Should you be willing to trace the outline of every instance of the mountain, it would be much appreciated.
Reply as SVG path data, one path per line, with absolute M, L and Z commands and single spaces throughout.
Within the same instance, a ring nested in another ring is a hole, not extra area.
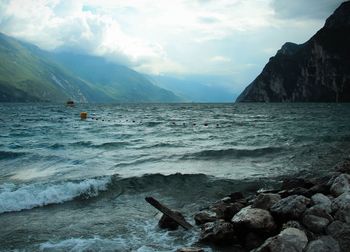
M 188 102 L 232 102 L 235 100 L 231 97 L 235 96 L 234 92 L 223 86 L 218 85 L 215 81 L 215 79 L 220 77 L 214 77 L 213 76 L 214 80 L 208 80 L 209 77 L 185 77 L 161 76 L 149 76 L 150 80 L 159 86 L 163 88 L 171 91 Z M 216 83 L 213 85 L 207 84 L 207 81 Z M 217 81 L 223 81 L 222 79 Z
M 31 102 L 35 101 L 56 102 L 64 102 L 70 98 L 78 102 L 97 102 L 101 103 L 112 102 L 173 102 L 181 99 L 169 91 L 157 87 L 142 75 L 126 67 L 108 62 L 101 58 L 89 56 L 70 54 L 58 54 L 45 51 L 31 44 L 23 42 L 0 33 L 0 102 Z
M 50 56 L 55 60 L 68 69 L 70 69 L 76 76 L 87 81 L 110 97 L 115 102 L 179 102 L 183 100 L 172 93 L 172 92 L 154 85 L 151 81 L 141 74 L 124 66 L 108 61 L 100 57 L 67 53 L 57 53 Z
M 238 102 L 350 102 L 350 2 L 348 1 L 341 4 L 327 20 L 323 28 L 318 31 L 312 38 L 305 43 L 300 45 L 289 43 L 284 44 L 274 57 L 271 58 L 261 73 L 241 94 L 237 99 Z
M 80 102 L 86 102 L 93 96 L 94 92 L 93 88 L 89 86 L 86 82 L 75 77 L 66 70 L 54 62 L 46 58 L 40 56 L 41 50 L 34 46 L 17 40 L 0 33 L 0 101 L 11 102 L 45 101 L 62 102 L 70 98 Z

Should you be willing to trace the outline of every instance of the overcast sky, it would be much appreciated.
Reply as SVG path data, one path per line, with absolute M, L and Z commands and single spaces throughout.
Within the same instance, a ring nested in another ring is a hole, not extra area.
M 232 85 L 239 89 L 249 84 L 261 70 L 271 56 L 286 42 L 303 43 L 322 27 L 326 19 L 342 1 L 336 0 L 141 0 L 0 0 L 0 31 L 11 36 L 33 43 L 46 50 L 66 50 L 103 56 L 141 72 L 155 74 L 184 76 L 189 75 L 201 75 L 216 76 L 232 80 Z

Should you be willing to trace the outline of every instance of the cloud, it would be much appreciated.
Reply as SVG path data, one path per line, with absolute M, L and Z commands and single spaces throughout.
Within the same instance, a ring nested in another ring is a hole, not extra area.
M 271 4 L 272 8 L 275 10 L 277 17 L 285 19 L 296 19 L 300 18 L 309 19 L 324 19 L 328 17 L 330 13 L 336 9 L 344 0 L 296 0 L 290 1 L 292 0 L 273 0 Z
M 215 62 L 222 62 L 226 63 L 227 62 L 231 62 L 231 59 L 227 57 L 219 55 L 217 56 L 213 56 L 215 57 L 210 58 L 210 61 Z
M 287 41 L 303 43 L 323 25 L 325 17 L 329 16 L 341 1 L 337 0 L 287 0 L 178 0 L 166 1 L 144 0 L 37 0 L 0 0 L 0 31 L 20 39 L 33 43 L 46 50 L 63 50 L 102 56 L 142 72 L 160 74 L 196 74 L 229 75 L 241 80 L 242 85 L 259 72 L 268 59 Z M 247 64 L 254 64 L 248 71 Z

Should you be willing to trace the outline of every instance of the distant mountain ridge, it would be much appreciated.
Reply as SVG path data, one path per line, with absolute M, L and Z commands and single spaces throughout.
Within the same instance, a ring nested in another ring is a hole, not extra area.
M 87 56 L 64 53 L 60 54 L 47 52 L 31 44 L 20 41 L 4 34 L 0 33 L 0 102 L 63 102 L 69 99 L 79 102 L 98 102 L 102 103 L 121 102 L 172 102 L 181 101 L 181 99 L 169 91 L 156 86 L 142 75 L 126 67 L 108 62 L 101 58 L 91 56 Z
M 240 95 L 237 99 L 238 102 L 350 102 L 350 0 L 341 4 L 327 20 L 323 28 L 316 33 L 310 40 L 303 44 L 299 45 L 292 43 L 288 43 L 284 44 L 274 57 L 271 58 L 261 73 Z

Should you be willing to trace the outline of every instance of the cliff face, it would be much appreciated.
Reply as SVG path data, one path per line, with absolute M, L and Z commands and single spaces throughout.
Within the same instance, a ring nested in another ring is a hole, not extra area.
M 291 43 L 285 43 L 275 56 L 271 58 L 261 73 L 242 93 L 237 99 L 238 102 L 350 102 L 350 1 L 343 3 L 327 20 L 324 27 L 315 34 L 310 40 L 303 44 L 299 45 Z

